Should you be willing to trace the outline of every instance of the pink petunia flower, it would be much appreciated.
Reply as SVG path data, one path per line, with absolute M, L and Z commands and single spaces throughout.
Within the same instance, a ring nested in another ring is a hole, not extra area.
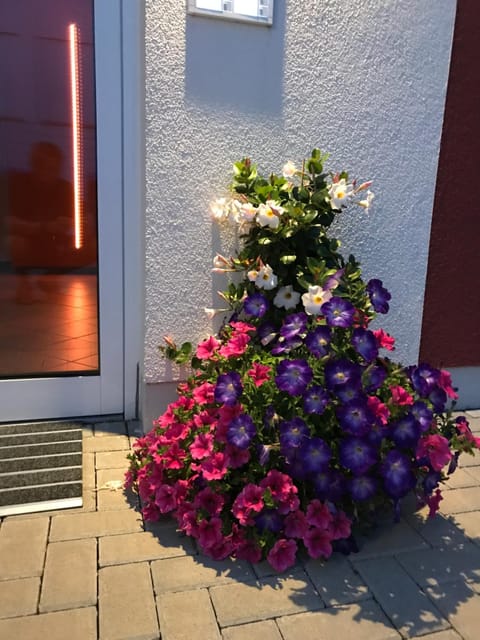
M 222 479 L 226 474 L 228 470 L 225 463 L 225 456 L 223 452 L 217 452 L 203 460 L 198 467 L 198 469 L 207 481 Z M 197 466 L 192 464 L 192 468 L 197 470 Z
M 242 355 L 246 351 L 247 346 L 251 339 L 249 335 L 243 333 L 239 333 L 233 335 L 228 342 L 219 349 L 219 354 L 223 357 L 233 357 Z
M 296 491 L 298 489 L 294 486 L 290 476 L 272 468 L 260 482 L 260 487 L 270 489 L 272 496 L 275 500 L 279 500 L 283 498 L 287 498 L 293 487 Z
M 207 486 L 207 487 L 199 492 L 194 499 L 193 506 L 197 509 L 204 509 L 209 515 L 214 516 L 219 515 L 222 510 L 225 500 L 222 494 L 219 493 Z
M 480 448 L 480 438 L 474 436 L 471 430 L 468 422 L 465 417 L 462 416 L 461 418 L 457 418 L 455 425 L 458 433 L 462 436 L 469 442 L 474 444 L 476 448 Z
M 393 402 L 397 405 L 400 406 L 413 405 L 414 401 L 413 397 L 402 387 L 398 385 L 390 386 L 390 390 Z
M 212 559 L 217 560 L 223 560 L 230 556 L 234 552 L 234 547 L 230 536 L 226 536 L 218 543 L 213 546 L 208 548 L 207 553 Z
M 458 395 L 454 389 L 452 385 L 451 375 L 448 371 L 444 370 L 440 370 L 439 380 L 438 381 L 438 385 L 444 390 L 448 397 L 454 399 L 458 399 Z
M 184 460 L 186 456 L 186 452 L 179 446 L 178 442 L 175 441 L 166 451 L 163 455 L 163 465 L 165 469 L 181 469 L 184 464 Z
M 237 559 L 242 559 L 252 563 L 256 563 L 260 561 L 262 556 L 262 552 L 260 548 L 256 542 L 252 540 L 245 539 L 244 541 L 238 543 L 235 549 L 235 555 Z
M 350 538 L 351 532 L 351 521 L 346 515 L 343 511 L 338 511 L 334 516 L 333 521 L 331 526 L 332 538 L 333 540 Z
M 284 530 L 286 535 L 290 538 L 303 538 L 308 530 L 308 523 L 305 515 L 302 510 L 298 510 L 292 512 L 287 515 L 284 522 L 285 526 Z
M 394 350 L 395 339 L 390 335 L 382 329 L 372 331 L 376 339 L 378 346 L 385 349 L 390 351 Z
M 209 338 L 202 342 L 197 346 L 196 355 L 199 359 L 211 359 L 217 350 L 220 344 L 212 335 Z
M 435 516 L 439 509 L 439 505 L 441 500 L 443 500 L 443 496 L 441 494 L 441 490 L 437 488 L 434 495 L 427 497 L 426 501 L 429 508 L 429 512 L 428 517 L 431 518 Z
M 267 560 L 274 569 L 279 572 L 282 572 L 295 564 L 297 545 L 294 540 L 279 539 L 275 544 L 267 555 Z
M 256 330 L 255 326 L 252 325 L 241 321 L 233 321 L 229 323 L 231 327 L 233 327 L 236 333 L 247 333 L 251 331 L 255 331 Z
M 176 496 L 174 487 L 164 484 L 158 487 L 155 493 L 155 503 L 159 510 L 163 514 L 172 511 L 176 508 L 177 504 Z
M 225 452 L 226 465 L 231 469 L 236 469 L 241 467 L 249 462 L 251 456 L 249 449 L 241 449 L 233 445 L 228 444 L 225 449 L 224 454 Z
M 430 464 L 435 471 L 439 471 L 453 458 L 449 445 L 449 441 L 444 437 L 438 434 L 424 436 L 419 440 L 416 452 L 416 459 L 419 460 L 426 457 L 429 459 Z
M 330 557 L 333 551 L 331 542 L 332 540 L 332 536 L 331 531 L 314 527 L 307 531 L 303 539 L 305 545 L 311 558 L 317 558 L 322 557 L 326 559 Z
M 221 542 L 223 537 L 222 532 L 222 520 L 218 517 L 212 517 L 210 520 L 205 519 L 200 522 L 198 526 L 198 539 L 201 546 L 204 550 L 206 550 Z
M 386 404 L 381 402 L 380 399 L 375 396 L 369 396 L 367 399 L 367 403 L 368 407 L 373 414 L 378 418 L 383 425 L 387 424 L 390 416 L 390 412 Z
M 326 505 L 315 498 L 309 504 L 307 508 L 306 518 L 309 525 L 325 530 L 329 528 L 333 520 L 332 514 Z
M 197 387 L 193 391 L 193 397 L 196 403 L 200 405 L 208 404 L 213 403 L 214 399 L 214 395 L 215 385 L 209 382 L 205 382 Z
M 259 363 L 254 363 L 251 369 L 247 370 L 247 374 L 253 378 L 254 384 L 258 387 L 265 383 L 269 378 L 271 367 L 267 365 L 263 365 Z
M 199 433 L 194 439 L 190 447 L 190 452 L 193 459 L 200 460 L 209 456 L 213 451 L 213 436 L 209 433 Z

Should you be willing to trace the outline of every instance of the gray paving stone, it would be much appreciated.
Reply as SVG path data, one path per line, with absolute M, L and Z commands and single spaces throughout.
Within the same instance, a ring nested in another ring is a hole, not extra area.
M 141 517 L 137 512 L 126 510 L 117 510 L 115 511 L 99 511 L 91 513 L 82 513 L 67 515 L 59 515 L 52 518 L 52 522 L 50 536 L 51 541 L 73 540 L 74 539 L 139 532 L 143 530 Z
M 473 454 L 465 453 L 461 454 L 459 458 L 459 468 L 466 468 L 478 466 L 480 465 L 480 452 L 476 450 Z
M 452 514 L 480 510 L 480 486 L 449 490 L 442 493 L 443 499 L 440 504 L 440 513 L 447 514 Z
M 309 559 L 305 564 L 305 570 L 327 606 L 331 606 L 351 603 L 371 597 L 368 588 L 358 574 L 353 569 L 351 565 L 346 558 L 340 555 L 334 555 L 326 562 Z
M 75 609 L 36 615 L 0 620 L 0 639 L 5 640 L 11 640 L 15 639 L 22 640 L 97 640 L 97 613 L 94 607 Z
M 449 621 L 453 627 L 464 640 L 478 640 L 479 636 L 480 610 L 480 596 L 475 594 L 469 586 L 459 581 L 428 588 L 426 591 L 428 595 L 443 614 Z
M 466 473 L 470 476 L 475 480 L 477 484 L 480 484 L 480 466 L 470 466 L 464 469 L 460 469 L 459 471 L 462 471 Z
M 27 577 L 41 576 L 43 569 L 49 524 L 49 517 L 40 517 L 20 519 L 9 518 L 4 521 L 0 532 L 0 580 Z
M 99 620 L 100 640 L 157 640 L 159 635 L 158 625 L 150 573 L 147 562 L 102 568 L 99 572 Z
M 448 476 L 446 482 L 446 486 L 451 489 L 455 489 L 476 486 L 478 483 L 478 479 L 474 477 L 473 473 L 477 470 L 477 472 L 480 472 L 480 467 L 469 467 L 468 469 L 462 468 L 458 468 L 452 475 Z
M 378 602 L 403 637 L 412 637 L 444 629 L 450 626 L 438 610 L 394 558 L 380 558 L 376 560 L 372 559 L 356 563 L 357 568 Z
M 219 623 L 223 627 L 252 622 L 305 611 L 313 611 L 323 608 L 324 604 L 304 572 L 298 572 L 295 577 L 271 577 L 251 583 L 236 583 L 213 587 L 209 590 Z
M 222 630 L 222 636 L 223 640 L 282 640 L 278 627 L 273 620 L 267 620 L 261 622 L 253 623 L 226 628 Z
M 417 584 L 423 587 L 455 581 L 460 578 L 466 581 L 474 581 L 480 583 L 480 549 L 471 543 L 467 542 L 461 547 L 450 547 L 430 549 L 422 552 L 404 553 L 398 555 L 397 559 Z
M 187 590 L 236 581 L 246 582 L 255 580 L 255 576 L 249 564 L 245 562 L 228 560 L 220 561 L 215 561 L 203 556 L 185 556 L 183 557 L 169 558 L 153 562 L 151 566 L 153 581 L 156 594 L 171 591 L 178 591 Z
M 84 489 L 90 489 L 94 490 L 96 488 L 95 481 L 96 483 L 95 472 L 95 453 L 84 453 L 82 457 L 82 467 L 83 465 L 82 474 L 82 480 Z
M 48 545 L 39 608 L 41 612 L 69 609 L 92 605 L 96 605 L 97 595 L 97 547 L 95 538 L 51 543 Z
M 190 539 L 182 536 L 173 528 L 165 528 L 161 535 L 157 536 L 149 532 L 136 533 L 102 537 L 99 541 L 99 566 L 107 566 L 119 564 L 157 560 L 161 558 L 170 558 L 194 553 L 194 549 Z
M 305 613 L 278 618 L 277 623 L 284 640 L 338 640 L 342 638 L 350 637 L 355 640 L 400 640 L 400 636 L 395 630 L 378 605 L 373 600 L 366 600 L 360 604 L 331 608 L 318 613 Z
M 296 564 L 285 571 L 281 572 L 276 571 L 270 564 L 267 560 L 263 560 L 260 562 L 252 565 L 254 571 L 257 577 L 260 579 L 267 577 L 274 576 L 288 577 L 303 570 L 303 562 L 300 558 L 300 553 L 298 553 Z M 305 561 L 309 558 L 305 553 Z
M 476 545 L 480 545 L 480 511 L 465 513 L 453 515 L 454 526 L 466 536 L 472 540 Z
M 0 619 L 27 615 L 36 613 L 40 583 L 40 577 L 25 578 L 14 580 L 0 581 Z
M 197 590 L 162 594 L 157 598 L 160 628 L 162 640 L 191 640 L 195 638 L 203 640 L 220 640 L 221 636 L 216 622 L 215 614 L 206 588 Z M 185 612 L 185 615 L 180 615 L 180 612 Z
M 125 470 L 127 467 L 129 462 L 126 457 L 129 451 L 121 450 L 119 451 L 109 451 L 99 452 L 95 453 L 95 466 L 97 470 L 102 469 L 119 468 L 124 466 Z
M 94 424 L 94 435 L 96 438 L 101 437 L 106 437 L 116 435 L 127 435 L 126 423 L 123 421 L 113 421 L 111 422 L 100 422 Z
M 358 553 L 352 555 L 352 559 L 357 560 L 394 554 L 403 551 L 429 548 L 425 541 L 414 528 L 404 521 L 397 523 L 391 521 L 379 526 L 366 537 L 358 538 L 358 542 L 360 549 Z
M 434 547 L 454 546 L 464 544 L 466 540 L 464 532 L 456 523 L 457 516 L 448 517 L 438 513 L 434 518 L 428 518 L 428 508 L 410 516 L 409 522 L 428 543 L 430 545 Z
M 462 640 L 461 636 L 453 629 L 449 629 L 435 633 L 421 636 L 417 636 L 418 639 L 425 640 Z
M 129 449 L 129 441 L 127 436 L 115 435 L 116 436 L 108 435 L 101 437 L 87 438 L 83 444 L 83 448 L 84 452 L 99 452 L 128 451 Z

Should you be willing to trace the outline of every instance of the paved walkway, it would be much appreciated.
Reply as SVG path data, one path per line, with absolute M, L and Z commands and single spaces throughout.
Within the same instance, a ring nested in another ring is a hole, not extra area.
M 478 640 L 480 636 L 480 458 L 466 458 L 447 486 L 440 516 L 425 523 L 424 514 L 406 517 L 399 525 L 382 524 L 376 534 L 363 543 L 360 553 L 349 557 L 335 556 L 328 563 L 306 560 L 288 573 L 276 576 L 266 564 L 255 567 L 243 562 L 212 562 L 199 555 L 190 540 L 179 536 L 170 520 L 152 527 L 145 524 L 136 508 L 134 497 L 129 500 L 115 487 L 126 467 L 125 456 L 138 425 L 113 422 L 84 427 L 84 509 L 4 518 L 0 526 L 0 640 L 159 640 L 337 640 L 346 636 L 359 640 L 398 640 L 403 637 L 427 640 Z M 480 410 L 468 413 L 474 431 L 480 432 Z

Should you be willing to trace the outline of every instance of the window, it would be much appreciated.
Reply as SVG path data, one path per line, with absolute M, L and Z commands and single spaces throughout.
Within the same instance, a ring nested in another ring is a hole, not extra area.
M 224 18 L 266 25 L 271 25 L 273 20 L 273 0 L 188 0 L 188 11 L 190 14 Z

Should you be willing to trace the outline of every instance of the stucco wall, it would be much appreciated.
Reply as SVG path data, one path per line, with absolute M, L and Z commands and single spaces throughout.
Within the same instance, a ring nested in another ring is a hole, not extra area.
M 172 334 L 177 341 L 203 339 L 211 329 L 202 307 L 218 305 L 215 293 L 223 281 L 212 282 L 211 261 L 219 246 L 219 233 L 209 220 L 209 202 L 220 195 L 229 181 L 231 162 L 247 154 L 256 160 L 262 170 L 279 170 L 286 159 L 299 162 L 315 145 L 331 153 L 330 168 L 348 169 L 353 177 L 374 179 L 375 205 L 370 213 L 355 209 L 341 217 L 337 230 L 347 251 L 353 251 L 362 262 L 366 277 L 380 277 L 392 293 L 391 312 L 382 324 L 397 338 L 397 359 L 413 363 L 418 356 L 429 233 L 456 1 L 406 0 L 358 0 L 349 4 L 341 0 L 275 1 L 274 27 L 266 28 L 185 15 L 185 0 L 162 3 L 146 0 L 146 327 L 144 379 L 148 382 L 169 381 L 177 374 L 157 354 L 164 334 Z

